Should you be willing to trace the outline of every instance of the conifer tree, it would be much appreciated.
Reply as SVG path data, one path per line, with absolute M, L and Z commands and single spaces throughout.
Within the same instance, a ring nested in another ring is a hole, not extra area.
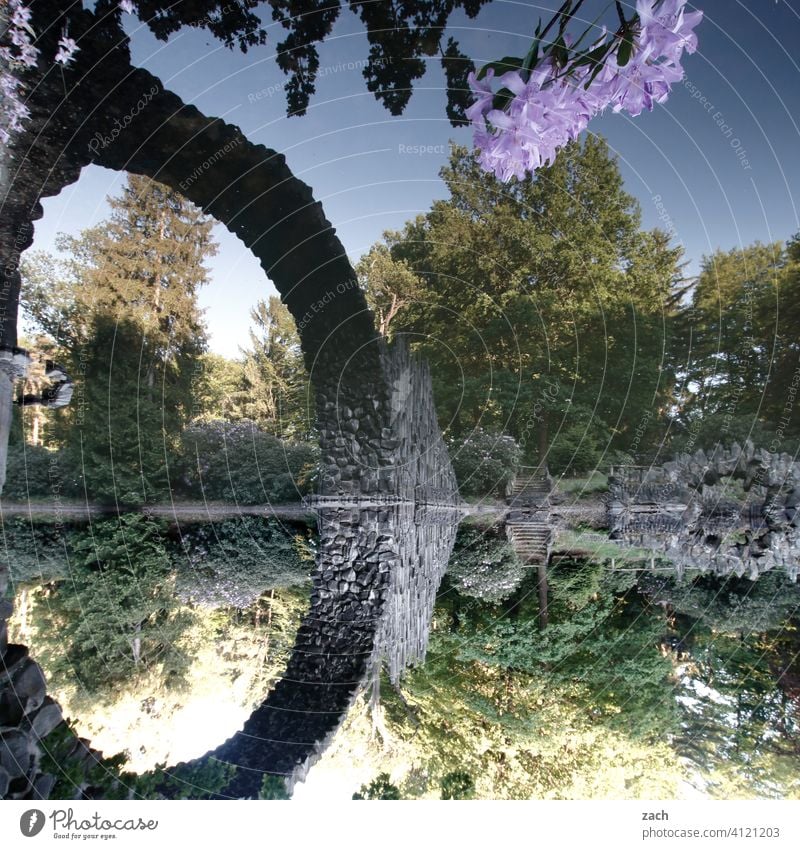
M 250 345 L 245 357 L 242 390 L 238 407 L 243 417 L 255 421 L 264 431 L 279 437 L 304 438 L 308 431 L 307 416 L 303 413 L 308 402 L 308 381 L 295 322 L 287 308 L 278 297 L 272 296 L 268 301 L 260 300 L 251 311 L 251 318 L 255 328 L 250 330 Z
M 108 220 L 76 237 L 62 237 L 59 246 L 68 255 L 62 260 L 40 255 L 27 264 L 24 306 L 32 319 L 62 346 L 69 370 L 76 383 L 75 402 L 63 422 L 63 438 L 82 471 L 87 498 L 128 503 L 146 501 L 167 485 L 168 459 L 193 411 L 192 395 L 200 367 L 198 361 L 206 348 L 206 336 L 196 295 L 209 276 L 203 261 L 216 253 L 211 221 L 175 191 L 148 179 L 131 175 L 120 196 L 108 199 L 113 212 Z

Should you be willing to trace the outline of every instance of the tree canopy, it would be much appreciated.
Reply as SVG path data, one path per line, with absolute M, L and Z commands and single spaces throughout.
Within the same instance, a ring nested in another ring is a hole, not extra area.
M 391 320 L 395 332 L 408 331 L 432 364 L 440 421 L 456 435 L 466 435 L 475 427 L 491 427 L 516 437 L 530 458 L 537 447 L 537 431 L 550 429 L 556 439 L 582 441 L 625 447 L 644 414 L 662 409 L 671 395 L 672 377 L 665 367 L 666 319 L 674 315 L 681 281 L 680 249 L 670 246 L 667 233 L 641 230 L 638 204 L 624 189 L 618 165 L 602 139 L 590 136 L 566 149 L 553 165 L 530 179 L 503 186 L 480 169 L 473 154 L 456 147 L 442 175 L 450 195 L 399 232 L 386 234 L 386 248 L 374 248 L 361 265 L 368 292 L 377 304 L 392 300 L 403 305 Z M 557 465 L 570 466 L 571 453 L 562 451 Z M 389 273 L 387 249 L 397 270 Z M 408 282 L 410 273 L 417 277 L 413 289 Z

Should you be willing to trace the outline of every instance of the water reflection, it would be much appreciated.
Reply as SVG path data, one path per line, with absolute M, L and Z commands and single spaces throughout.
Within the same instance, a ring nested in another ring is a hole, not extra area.
M 156 589 L 136 604 L 149 604 L 139 630 L 139 658 L 133 652 L 137 623 L 117 612 L 107 633 L 94 615 L 112 610 L 109 589 L 121 609 L 137 607 L 123 584 L 94 558 L 98 550 L 112 563 L 116 520 L 57 531 L 51 526 L 20 523 L 4 527 L 16 598 L 12 637 L 25 640 L 47 671 L 50 692 L 80 721 L 79 732 L 110 752 L 126 746 L 138 772 L 160 762 L 196 758 L 236 728 L 254 706 L 255 713 L 214 755 L 240 767 L 236 772 L 194 774 L 192 794 L 270 795 L 268 775 L 283 773 L 307 780 L 306 795 L 328 786 L 333 773 L 349 795 L 385 773 L 404 798 L 435 798 L 468 775 L 474 795 L 497 798 L 670 797 L 698 793 L 715 796 L 796 797 L 800 791 L 799 588 L 775 569 L 750 582 L 747 578 L 673 574 L 641 568 L 621 569 L 584 558 L 556 557 L 549 570 L 549 624 L 541 629 L 535 571 L 516 560 L 500 525 L 482 525 L 451 508 L 382 503 L 365 506 L 319 503 L 319 535 L 309 527 L 259 519 L 160 528 L 157 538 L 131 519 L 126 544 L 144 546 L 155 569 L 165 555 L 176 604 L 170 608 Z M 230 596 L 233 585 L 249 589 L 239 599 Z M 374 617 L 376 596 L 383 598 L 382 616 Z M 206 758 L 193 763 L 196 770 L 216 763 Z M 70 799 L 66 782 L 56 790 Z

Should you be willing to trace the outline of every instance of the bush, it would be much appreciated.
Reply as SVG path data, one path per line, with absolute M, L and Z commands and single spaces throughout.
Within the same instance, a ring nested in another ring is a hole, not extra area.
M 445 775 L 441 781 L 441 800 L 461 800 L 470 799 L 474 797 L 475 788 L 473 779 L 468 773 L 462 772 L 452 772 Z
M 285 781 L 281 776 L 265 774 L 262 783 L 261 789 L 259 795 L 259 799 L 264 800 L 290 800 Z
M 398 787 L 391 783 L 389 773 L 381 773 L 379 776 L 367 785 L 362 785 L 360 791 L 352 795 L 353 800 L 399 800 L 402 798 Z
M 33 603 L 32 620 L 37 622 L 33 641 L 38 640 L 37 652 L 53 677 L 63 681 L 77 681 L 90 693 L 99 692 L 157 669 L 169 683 L 181 683 L 196 648 L 183 644 L 197 618 L 193 612 L 178 602 L 174 590 L 174 576 L 160 525 L 140 514 L 128 514 L 110 519 L 99 519 L 89 529 L 71 534 L 69 575 L 66 579 L 37 590 Z
M 496 528 L 486 531 L 470 527 L 462 527 L 458 532 L 456 542 L 447 569 L 447 575 L 459 594 L 492 603 L 496 603 L 508 598 L 514 593 L 526 576 L 528 570 L 520 561 L 506 536 Z
M 73 471 L 64 452 L 51 451 L 41 446 L 16 444 L 9 445 L 7 462 L 6 481 L 2 493 L 4 498 L 17 501 L 26 501 L 31 498 L 46 498 L 51 500 L 61 497 L 73 497 L 79 494 L 77 476 Z
M 504 496 L 508 486 L 518 471 L 523 451 L 512 436 L 476 429 L 464 440 L 452 440 L 449 445 L 450 457 L 457 479 L 461 495 L 483 497 L 493 495 Z
M 183 530 L 180 551 L 173 554 L 178 574 L 178 591 L 182 598 L 209 606 L 223 606 L 246 607 L 267 590 L 301 585 L 307 581 L 313 557 L 308 548 L 305 535 L 301 530 L 272 519 L 243 516 L 217 523 L 195 525 Z
M 284 441 L 261 431 L 255 423 L 248 421 L 231 424 L 219 420 L 191 426 L 182 435 L 183 457 L 181 483 L 189 497 L 230 501 L 245 504 L 256 504 L 296 500 L 312 490 L 316 476 L 318 448 L 310 443 L 293 443 Z
M 604 447 L 608 442 L 610 434 L 606 424 L 594 415 L 591 409 L 577 405 L 571 412 L 569 421 L 564 421 L 559 429 L 554 434 L 548 450 L 547 459 L 548 468 L 552 474 L 575 473 L 583 473 L 596 469 L 603 455 Z

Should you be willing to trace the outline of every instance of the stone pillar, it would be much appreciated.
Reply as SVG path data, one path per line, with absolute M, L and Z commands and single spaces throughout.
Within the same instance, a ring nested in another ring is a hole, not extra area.
M 0 495 L 4 489 L 6 477 L 7 454 L 9 437 L 13 419 L 14 381 L 24 379 L 31 361 L 26 352 L 20 349 L 0 349 Z

